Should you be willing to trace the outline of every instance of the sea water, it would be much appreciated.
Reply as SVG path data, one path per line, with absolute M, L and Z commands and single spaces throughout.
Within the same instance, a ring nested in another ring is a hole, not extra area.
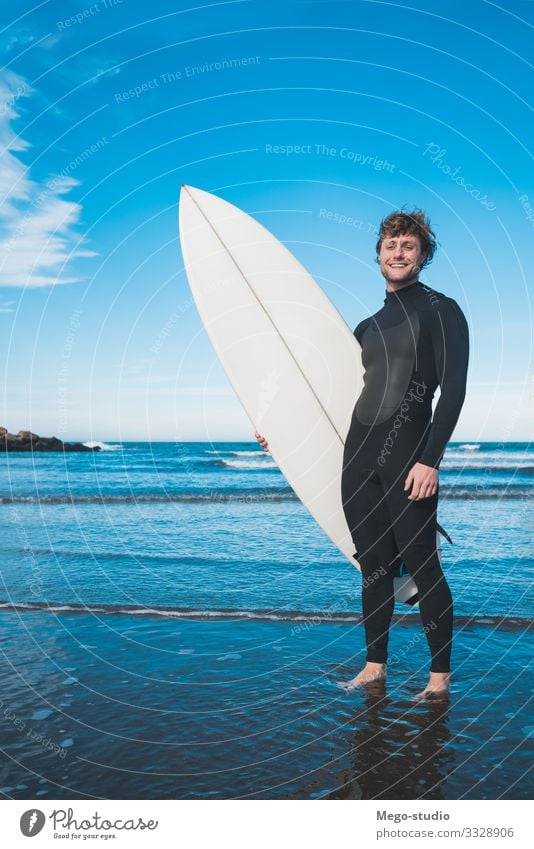
M 376 696 L 344 693 L 336 682 L 353 676 L 364 661 L 359 572 L 332 544 L 287 484 L 272 458 L 254 443 L 108 443 L 94 454 L 11 454 L 1 457 L 0 499 L 1 553 L 0 584 L 0 643 L 5 669 L 0 721 L 0 792 L 9 797 L 95 798 L 317 798 L 526 798 L 532 791 L 526 776 L 527 748 L 532 729 L 525 678 L 531 628 L 534 450 L 526 443 L 451 443 L 441 464 L 439 521 L 453 540 L 442 543 L 442 562 L 455 602 L 454 676 L 451 706 L 420 706 L 411 699 L 425 684 L 429 657 L 417 613 L 398 603 L 391 633 L 388 692 Z

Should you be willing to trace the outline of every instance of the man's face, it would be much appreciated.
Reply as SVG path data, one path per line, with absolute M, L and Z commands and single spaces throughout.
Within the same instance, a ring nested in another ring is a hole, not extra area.
M 379 255 L 379 260 L 381 271 L 386 280 L 392 283 L 402 284 L 407 283 L 411 278 L 416 278 L 424 258 L 420 240 L 417 235 L 401 235 L 394 237 L 388 237 L 383 239 Z

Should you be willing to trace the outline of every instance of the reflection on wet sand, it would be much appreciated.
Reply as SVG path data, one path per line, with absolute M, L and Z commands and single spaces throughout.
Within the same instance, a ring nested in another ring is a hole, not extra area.
M 450 697 L 438 699 L 427 699 L 417 702 L 393 698 L 387 694 L 384 682 L 377 682 L 362 689 L 363 705 L 353 717 L 354 730 L 349 732 L 347 744 L 351 767 L 345 770 L 338 787 L 325 798 L 334 799 L 354 798 L 371 799 L 445 799 L 444 785 L 455 764 L 454 753 L 446 747 L 450 739 L 449 718 Z

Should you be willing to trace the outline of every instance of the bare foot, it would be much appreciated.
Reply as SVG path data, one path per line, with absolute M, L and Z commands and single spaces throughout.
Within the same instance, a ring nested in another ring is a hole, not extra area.
M 386 677 L 386 664 L 381 663 L 367 662 L 363 670 L 361 670 L 357 676 L 347 682 L 339 682 L 339 686 L 348 691 L 350 691 L 360 686 L 364 686 L 373 682 L 384 681 Z
M 430 672 L 429 682 L 424 690 L 415 696 L 415 699 L 436 698 L 446 697 L 449 693 L 450 673 Z

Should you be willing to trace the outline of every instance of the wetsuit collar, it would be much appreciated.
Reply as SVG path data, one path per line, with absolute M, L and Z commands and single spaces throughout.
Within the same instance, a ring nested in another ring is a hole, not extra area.
M 386 290 L 385 293 L 384 303 L 405 302 L 421 291 L 422 287 L 422 283 L 418 280 L 413 283 L 395 291 L 390 291 Z

